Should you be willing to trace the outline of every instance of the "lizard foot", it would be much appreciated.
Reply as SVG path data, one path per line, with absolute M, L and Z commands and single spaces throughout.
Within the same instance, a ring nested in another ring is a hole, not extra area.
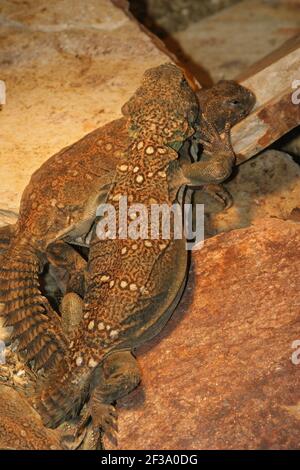
M 224 206 L 224 209 L 227 209 L 231 207 L 233 203 L 233 199 L 230 193 L 220 184 L 210 184 L 203 186 L 202 191 L 208 194 Z
M 104 433 L 111 439 L 115 441 L 117 440 L 117 433 L 118 429 L 117 424 L 117 414 L 116 410 L 114 406 L 108 404 L 100 403 L 95 404 L 93 403 L 91 407 L 92 426 L 96 434 L 97 431 Z
M 202 144 L 204 152 L 207 156 L 222 155 L 230 159 L 234 163 L 235 159 L 235 155 L 231 144 L 230 133 L 230 123 L 226 123 L 225 128 L 223 139 L 213 124 L 207 120 L 206 116 L 203 114 L 202 118 L 205 129 L 204 135 L 198 140 L 200 144 Z
M 77 420 L 71 420 L 66 423 L 63 428 L 62 435 L 60 441 L 61 445 L 64 450 L 77 450 L 82 446 L 86 436 L 87 432 L 87 427 L 83 427 L 81 421 L 78 422 L 78 418 Z
M 117 414 L 114 406 L 102 403 L 94 403 L 85 410 L 81 418 L 67 423 L 65 431 L 61 439 L 61 445 L 66 450 L 103 450 L 102 437 L 104 433 L 113 441 L 117 441 Z

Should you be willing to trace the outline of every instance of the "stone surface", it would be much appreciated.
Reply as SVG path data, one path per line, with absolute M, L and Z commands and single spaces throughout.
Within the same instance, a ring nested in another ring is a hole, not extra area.
M 234 202 L 231 208 L 214 214 L 221 207 L 210 200 L 203 200 L 203 194 L 195 192 L 195 202 L 206 204 L 209 214 L 207 218 L 206 233 L 209 236 L 215 235 L 224 231 L 245 227 L 255 223 L 258 219 L 266 217 L 276 217 L 282 219 L 287 219 L 294 208 L 300 208 L 300 166 L 286 153 L 274 150 L 268 150 L 257 156 L 256 158 L 244 163 L 237 168 L 234 177 L 224 184 L 225 188 L 231 193 Z
M 290 359 L 294 351 L 291 344 L 300 338 L 298 278 L 300 274 L 300 225 L 294 222 L 269 219 L 249 228 L 230 232 L 207 240 L 203 249 L 194 253 L 192 273 L 187 290 L 179 307 L 159 338 L 139 351 L 137 355 L 142 368 L 143 384 L 128 397 L 119 403 L 119 449 L 277 449 L 298 448 L 300 437 L 300 384 L 299 365 L 294 365 Z M 106 440 L 107 450 L 116 446 Z
M 165 42 L 169 47 L 194 73 L 202 85 L 209 85 L 214 81 L 226 78 L 231 79 L 284 43 L 288 39 L 300 33 L 300 0 L 245 0 L 237 4 L 189 26 L 183 31 L 176 33 Z
M 122 104 L 127 100 L 139 85 L 142 74 L 148 68 L 171 60 L 153 44 L 150 37 L 140 30 L 139 26 L 108 0 L 77 0 L 37 0 L 19 1 L 3 0 L 0 7 L 0 80 L 5 80 L 7 92 L 7 104 L 0 110 L 0 172 L 1 178 L 0 195 L 3 225 L 6 223 L 4 211 L 18 211 L 21 194 L 31 175 L 41 164 L 55 152 L 77 140 L 89 132 L 111 120 L 120 117 Z
M 44 428 L 38 415 L 30 406 L 24 398 L 19 393 L 8 386 L 0 384 L 0 419 L 1 423 L 0 430 L 0 450 L 11 449 L 19 450 L 60 449 L 57 432 Z
M 172 0 L 172 2 L 169 0 L 130 0 L 130 9 L 140 22 L 145 24 L 148 28 L 162 37 L 173 32 L 185 29 L 189 24 L 194 22 L 241 0 Z

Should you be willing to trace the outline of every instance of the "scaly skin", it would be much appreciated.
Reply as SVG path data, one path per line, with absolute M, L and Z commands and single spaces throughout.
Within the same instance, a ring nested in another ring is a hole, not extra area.
M 145 133 L 148 141 L 143 143 L 156 150 L 159 143 L 166 152 L 166 167 L 174 165 L 172 171 L 167 170 L 166 187 L 174 186 L 174 174 L 176 183 L 168 198 L 172 201 L 180 184 L 202 185 L 208 182 L 222 181 L 229 175 L 234 161 L 232 149 L 206 124 L 207 147 L 218 149 L 217 158 L 211 162 L 201 162 L 181 168 L 177 161 L 177 155 L 170 147 L 174 138 L 177 147 L 192 133 L 186 115 L 174 123 L 174 116 L 179 113 L 177 106 L 184 94 L 183 77 L 176 74 L 174 66 L 166 66 L 151 73 L 133 98 L 124 108 L 125 117 L 91 133 L 73 146 L 60 152 L 47 162 L 35 174 L 22 199 L 20 218 L 8 254 L 4 259 L 8 264 L 2 272 L 0 279 L 5 280 L 2 299 L 6 302 L 5 314 L 7 325 L 16 325 L 13 337 L 21 339 L 20 349 L 26 350 L 27 359 L 35 359 L 37 368 L 46 367 L 57 360 L 64 376 L 70 368 L 71 361 L 60 361 L 65 352 L 67 340 L 61 330 L 58 320 L 44 299 L 40 297 L 36 277 L 39 267 L 45 260 L 45 254 L 60 245 L 63 255 L 71 248 L 60 240 L 71 240 L 86 233 L 94 217 L 96 206 L 105 196 L 113 178 L 115 168 L 111 154 L 120 159 L 130 157 L 130 164 L 134 156 L 141 163 L 141 154 L 134 154 L 134 145 Z M 171 248 L 165 247 L 166 253 L 154 252 L 150 271 L 157 273 L 152 280 L 153 288 L 151 300 L 157 299 L 157 292 L 166 290 L 160 275 L 161 259 L 171 272 L 184 250 L 175 243 Z M 161 318 L 168 318 L 170 305 L 176 301 L 185 279 L 186 268 L 183 275 L 168 279 L 174 291 L 166 304 L 158 303 L 160 313 L 152 319 L 145 330 L 152 335 L 158 332 L 162 324 Z M 83 396 L 87 393 L 85 385 L 90 382 L 80 370 L 81 390 L 69 410 L 64 407 L 55 411 L 57 416 L 45 417 L 51 425 L 55 425 L 79 407 Z M 101 390 L 101 405 L 114 396 L 124 393 L 124 387 L 112 380 L 105 398 Z M 120 347 L 118 340 L 104 347 L 101 354 L 91 358 L 99 364 L 109 350 Z M 128 304 L 147 312 L 145 303 L 151 303 L 149 299 L 135 299 L 133 294 Z M 190 90 L 185 105 L 191 114 L 196 115 L 194 98 Z M 169 96 L 168 112 L 162 121 L 164 127 L 160 128 L 161 113 L 165 111 L 163 106 Z M 62 400 L 61 394 L 54 391 L 52 395 L 52 405 Z M 136 374 L 129 373 L 135 380 L 125 380 L 125 391 L 129 384 L 137 385 Z M 48 413 L 47 388 L 44 392 L 44 416 Z M 71 266 L 76 266 L 77 257 L 70 252 Z M 76 348 L 80 349 L 83 341 L 75 335 Z M 17 292 L 17 303 L 12 303 L 12 288 Z M 131 348 L 136 343 L 136 335 L 132 340 L 127 336 Z M 150 194 L 158 181 L 151 179 Z M 87 179 L 91 182 L 89 190 L 83 186 Z M 31 303 L 27 307 L 25 297 L 28 293 Z M 45 174 L 51 174 L 51 180 L 45 180 Z M 51 192 L 55 187 L 55 198 L 51 198 Z M 24 292 L 28 285 L 33 285 L 30 291 Z M 101 254 L 107 250 L 101 243 Z M 95 346 L 89 345 L 89 351 L 95 351 Z M 91 271 L 96 273 L 100 270 L 95 266 Z M 163 154 L 154 153 L 153 159 Z M 104 189 L 99 196 L 99 187 Z M 88 284 L 88 293 L 93 291 Z M 187 127 L 181 130 L 179 124 Z M 122 272 L 114 268 L 118 275 Z M 129 375 L 123 371 L 124 378 Z M 143 126 L 136 132 L 143 121 Z M 186 267 L 186 260 L 181 264 Z M 118 388 L 118 393 L 111 391 Z M 168 315 L 163 315 L 167 309 Z
M 186 280 L 188 259 L 184 240 L 169 239 L 134 240 L 126 239 L 99 240 L 94 229 L 91 243 L 87 273 L 86 292 L 79 316 L 80 322 L 72 335 L 69 347 L 55 372 L 41 392 L 38 402 L 38 408 L 46 425 L 54 427 L 77 413 L 90 395 L 89 410 L 95 428 L 105 429 L 111 427 L 114 417 L 109 404 L 135 387 L 140 380 L 138 370 L 128 351 L 158 333 L 170 316 L 181 296 Z M 115 208 L 117 213 L 120 196 L 127 196 L 129 203 L 143 203 L 149 210 L 152 203 L 172 205 L 182 184 L 194 186 L 223 181 L 230 174 L 234 161 L 233 152 L 226 133 L 225 140 L 221 139 L 214 126 L 206 122 L 206 139 L 203 143 L 209 152 L 213 146 L 219 151 L 211 161 L 180 165 L 176 151 L 193 132 L 191 125 L 196 125 L 196 99 L 186 83 L 179 79 L 176 87 L 169 88 L 170 76 L 178 73 L 174 67 L 168 70 L 150 71 L 146 76 L 141 87 L 126 106 L 131 120 L 129 128 L 132 144 L 121 159 L 116 171 L 114 183 L 108 193 L 108 200 Z M 111 373 L 99 379 L 99 365 L 105 366 L 107 358 L 111 358 Z
M 215 85 L 208 89 L 202 89 L 197 92 L 197 96 L 201 112 L 205 114 L 207 121 L 214 125 L 221 135 L 224 131 L 227 123 L 231 127 L 248 115 L 252 108 L 255 102 L 255 98 L 251 91 L 233 81 L 222 80 Z M 88 156 L 94 153 L 95 139 L 99 130 L 96 130 L 71 146 L 73 154 L 73 161 L 77 160 L 76 154 L 80 155 L 81 161 L 83 153 Z M 192 140 L 185 143 L 180 151 L 180 160 L 183 164 L 192 162 L 189 155 L 189 149 L 191 142 L 194 149 L 194 153 L 198 153 L 199 138 L 206 139 L 207 129 L 206 125 L 200 122 L 198 133 L 198 138 L 193 137 Z M 103 159 L 103 167 L 102 171 L 104 184 L 107 184 L 107 164 L 112 179 L 121 154 L 121 148 L 115 152 L 108 152 Z M 12 239 L 15 226 L 11 225 L 4 227 L 0 227 L 0 253 L 6 252 Z M 220 185 L 204 185 L 202 189 L 216 195 L 217 199 L 222 200 L 228 197 Z M 75 267 L 76 260 L 71 255 L 66 260 L 64 265 L 69 272 L 73 272 Z M 122 141 L 122 120 L 116 121 L 120 126 L 119 130 L 121 138 L 117 144 L 119 146 Z M 51 249 L 47 257 L 55 266 L 57 263 L 57 258 L 51 256 Z M 68 148 L 58 153 L 63 157 L 68 154 Z M 217 153 L 217 148 L 213 148 L 213 155 Z M 56 245 L 53 249 L 57 250 Z M 105 160 L 109 158 L 109 162 Z
M 55 373 L 56 385 L 53 390 L 53 377 L 41 393 L 39 408 L 45 422 L 50 426 L 55 426 L 76 412 L 88 395 L 94 370 L 108 353 L 117 347 L 124 347 L 124 333 L 127 341 L 131 338 L 127 332 L 135 330 L 134 335 L 139 333 L 139 329 L 129 324 L 132 318 L 138 319 L 137 308 L 144 312 L 146 304 L 151 303 L 151 288 L 147 284 L 160 261 L 160 257 L 172 241 L 153 240 L 148 247 L 143 240 L 136 240 L 133 244 L 128 240 L 121 239 L 100 241 L 94 233 L 90 248 L 87 286 L 82 320 L 71 340 L 70 345 Z M 146 72 L 141 86 L 133 97 L 122 109 L 129 117 L 128 133 L 132 142 L 121 158 L 115 174 L 114 181 L 108 193 L 108 201 L 118 209 L 118 200 L 120 195 L 126 195 L 130 203 L 143 203 L 147 207 L 153 202 L 171 205 L 173 201 L 170 197 L 167 173 L 171 164 L 177 160 L 179 154 L 172 147 L 177 148 L 195 132 L 191 126 L 195 122 L 198 115 L 198 104 L 195 96 L 177 67 L 168 64 Z M 125 281 L 125 272 L 131 273 L 132 278 Z M 149 318 L 149 325 L 146 329 L 156 322 L 153 318 Z M 101 253 L 98 252 L 98 241 L 101 246 Z M 174 257 L 172 249 L 170 255 L 173 261 Z M 122 327 L 122 321 L 129 323 Z M 103 329 L 101 322 L 106 322 Z
M 58 360 L 64 349 L 65 345 L 59 319 L 45 298 L 40 295 L 38 277 L 46 260 L 46 252 L 58 242 L 66 248 L 62 252 L 70 251 L 70 258 L 74 258 L 71 264 L 76 264 L 77 255 L 66 244 L 62 244 L 60 240 L 71 240 L 87 231 L 95 217 L 97 206 L 106 193 L 106 186 L 111 182 L 115 168 L 110 157 L 112 153 L 122 152 L 128 145 L 127 119 L 125 117 L 96 130 L 73 145 L 63 150 L 49 159 L 35 172 L 22 196 L 19 219 L 14 229 L 8 251 L 3 255 L 0 272 L 0 301 L 6 304 L 2 312 L 7 326 L 14 326 L 12 339 L 19 339 L 19 350 L 24 351 L 27 361 L 34 359 L 36 368 L 48 367 Z

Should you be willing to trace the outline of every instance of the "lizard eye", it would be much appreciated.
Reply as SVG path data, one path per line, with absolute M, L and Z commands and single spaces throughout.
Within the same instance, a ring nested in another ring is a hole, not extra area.
M 234 99 L 235 100 L 231 100 L 229 103 L 230 105 L 235 106 L 239 105 L 240 103 L 238 100 Z
M 180 82 L 180 86 L 183 87 L 185 87 L 187 84 L 187 80 L 183 77 Z

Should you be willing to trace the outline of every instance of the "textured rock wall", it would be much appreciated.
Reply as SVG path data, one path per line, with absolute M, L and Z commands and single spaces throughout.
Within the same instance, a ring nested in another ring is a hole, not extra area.
M 267 150 L 251 160 L 237 167 L 233 176 L 224 185 L 231 194 L 234 200 L 232 207 L 224 211 L 220 211 L 220 206 L 210 199 L 204 199 L 201 193 L 195 191 L 195 202 L 204 203 L 208 214 L 206 222 L 206 235 L 212 236 L 222 232 L 238 228 L 246 227 L 265 217 L 274 217 L 287 220 L 293 210 L 300 207 L 300 166 L 286 153 L 275 150 Z
M 300 4 L 299 0 L 278 0 L 274 1 L 254 0 L 245 0 L 202 20 L 191 24 L 184 30 L 173 34 L 166 42 L 169 47 L 195 75 L 202 85 L 209 85 L 214 81 L 222 79 L 232 79 L 256 62 L 280 46 L 288 39 L 300 33 L 300 17 L 299 12 Z
M 21 194 L 31 175 L 41 164 L 55 152 L 77 140 L 87 133 L 113 119 L 120 117 L 122 104 L 129 98 L 139 84 L 143 73 L 147 68 L 171 61 L 134 22 L 108 0 L 51 0 L 29 0 L 25 3 L 21 1 L 2 0 L 0 8 L 0 79 L 6 81 L 7 103 L 0 112 L 0 220 L 4 225 L 10 218 L 10 213 L 5 211 L 17 211 Z

